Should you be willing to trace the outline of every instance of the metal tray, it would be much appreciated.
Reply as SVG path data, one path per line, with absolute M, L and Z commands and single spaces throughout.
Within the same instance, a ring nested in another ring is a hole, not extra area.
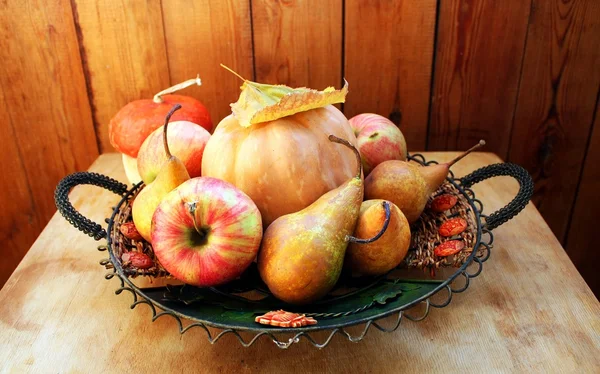
M 104 278 L 111 279 L 116 276 L 120 281 L 120 287 L 114 292 L 118 295 L 127 290 L 133 295 L 132 309 L 141 304 L 147 304 L 152 312 L 152 321 L 164 316 L 170 316 L 176 319 L 181 334 L 195 327 L 204 329 L 211 344 L 228 334 L 235 335 L 245 348 L 266 335 L 280 348 L 286 348 L 304 338 L 317 348 L 322 348 L 328 345 L 337 333 L 354 342 L 362 340 L 372 326 L 382 331 L 391 332 L 397 330 L 403 319 L 418 321 L 425 319 L 432 308 L 441 308 L 450 304 L 454 293 L 461 293 L 469 287 L 471 279 L 476 277 L 482 272 L 483 264 L 490 256 L 493 240 L 492 230 L 515 216 L 528 204 L 533 192 L 533 182 L 531 176 L 520 166 L 508 163 L 500 163 L 481 168 L 458 180 L 450 173 L 447 181 L 468 203 L 475 217 L 476 231 L 475 245 L 466 261 L 441 279 L 413 279 L 399 278 L 391 273 L 385 276 L 356 280 L 341 280 L 336 294 L 314 304 L 301 307 L 286 305 L 273 298 L 258 276 L 255 267 L 251 267 L 240 280 L 218 288 L 200 288 L 188 286 L 171 286 L 152 288 L 139 288 L 124 269 L 120 258 L 116 256 L 112 246 L 112 234 L 116 218 L 122 206 L 141 188 L 141 183 L 130 189 L 124 184 L 100 174 L 86 172 L 71 174 L 60 181 L 55 192 L 55 199 L 58 210 L 72 225 L 97 240 L 107 239 L 107 244 L 97 248 L 102 251 L 108 251 L 109 258 L 102 260 L 99 264 L 113 269 Z M 68 198 L 69 191 L 75 186 L 87 184 L 103 187 L 123 197 L 113 210 L 106 229 L 84 217 L 74 209 Z M 470 188 L 474 184 L 495 176 L 511 176 L 519 182 L 520 189 L 516 197 L 506 206 L 490 215 L 482 214 L 483 205 Z M 299 328 L 285 328 L 261 325 L 254 322 L 254 316 L 279 308 L 312 316 L 318 320 L 318 324 Z M 436 161 L 427 162 L 422 155 L 416 154 L 409 157 L 424 166 Z M 390 326 L 383 326 L 380 320 L 391 315 L 395 315 Z M 358 325 L 364 325 L 357 334 L 352 334 L 347 328 Z M 315 339 L 314 332 L 325 331 L 323 339 Z M 262 299 L 256 301 L 256 294 L 264 295 Z

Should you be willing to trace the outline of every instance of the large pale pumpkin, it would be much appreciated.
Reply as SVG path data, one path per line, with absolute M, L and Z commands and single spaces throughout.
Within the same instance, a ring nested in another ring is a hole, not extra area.
M 230 182 L 251 197 L 261 211 L 264 228 L 281 215 L 295 212 L 305 208 L 325 193 L 337 187 L 353 176 L 356 170 L 356 157 L 350 149 L 327 140 L 330 134 L 346 139 L 356 146 L 356 139 L 346 117 L 333 105 L 306 111 L 272 121 L 255 124 L 243 128 L 232 114 L 220 122 L 206 146 L 202 163 L 202 175 L 214 177 Z

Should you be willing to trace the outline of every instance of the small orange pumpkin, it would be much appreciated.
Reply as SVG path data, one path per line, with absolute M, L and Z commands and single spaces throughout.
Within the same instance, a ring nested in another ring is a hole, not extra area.
M 301 210 L 312 203 L 325 193 L 339 186 L 354 175 L 356 168 L 356 157 L 349 148 L 333 146 L 327 137 L 332 134 L 356 145 L 356 139 L 347 119 L 338 109 L 331 105 L 320 108 L 313 109 L 271 121 L 255 124 L 243 128 L 232 114 L 220 122 L 206 146 L 202 163 L 202 175 L 218 178 L 231 183 L 249 195 L 259 208 L 265 228 L 278 217 Z

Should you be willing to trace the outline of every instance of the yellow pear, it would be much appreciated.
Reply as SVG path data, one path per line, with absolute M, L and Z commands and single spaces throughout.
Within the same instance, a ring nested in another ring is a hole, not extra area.
M 134 223 L 139 233 L 149 242 L 151 242 L 151 225 L 153 214 L 160 203 L 165 196 L 185 181 L 191 179 L 183 162 L 170 153 L 167 140 L 167 130 L 169 121 L 173 113 L 182 107 L 177 103 L 171 110 L 166 117 L 163 129 L 163 140 L 165 152 L 168 159 L 162 165 L 154 181 L 147 185 L 143 189 L 136 197 L 132 209 L 132 214 Z

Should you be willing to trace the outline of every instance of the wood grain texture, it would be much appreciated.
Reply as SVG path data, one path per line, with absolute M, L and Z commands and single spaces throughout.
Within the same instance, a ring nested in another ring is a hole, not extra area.
M 582 173 L 581 180 L 572 212 L 572 217 L 566 239 L 566 249 L 569 256 L 590 287 L 594 292 L 596 297 L 600 299 L 600 274 L 597 269 L 600 262 L 600 252 L 596 250 L 597 218 L 596 214 L 600 209 L 600 200 L 598 196 L 600 189 L 600 147 L 600 102 L 596 109 L 595 121 Z
M 373 112 L 389 118 L 401 128 L 411 151 L 424 150 L 426 145 L 428 114 L 436 16 L 436 0 L 404 1 L 345 0 L 345 65 L 344 74 L 350 85 L 350 91 L 343 110 L 348 118 L 364 112 Z
M 86 93 L 84 76 L 77 46 L 77 39 L 70 6 L 67 0 L 48 3 L 40 1 L 29 0 L 22 2 L 12 1 L 4 2 L 0 8 L 0 102 L 0 122 L 2 157 L 0 165 L 4 177 L 0 183 L 2 212 L 0 232 L 3 243 L 0 271 L 0 285 L 3 284 L 35 238 L 55 211 L 52 195 L 56 185 L 63 176 L 77 170 L 85 170 L 98 155 L 91 113 Z
M 246 78 L 253 78 L 252 39 L 249 2 L 245 0 L 175 0 L 162 2 L 164 21 L 171 81 L 177 82 L 192 78 L 199 74 L 203 82 L 202 86 L 188 89 L 186 93 L 202 101 L 208 108 L 215 126 L 226 116 L 232 113 L 229 104 L 238 100 L 242 81 L 218 65 L 222 63 L 233 69 Z
M 0 170 L 3 170 L 3 176 L 0 180 L 0 189 L 2 193 L 1 203 L 3 208 L 0 217 L 0 241 L 4 244 L 1 250 L 2 258 L 0 262 L 0 287 L 4 284 L 10 275 L 15 269 L 26 252 L 32 245 L 37 235 L 41 232 L 43 227 L 41 218 L 37 211 L 33 195 L 30 189 L 28 177 L 23 164 L 21 153 L 15 141 L 15 130 L 10 119 L 10 112 L 6 105 L 3 87 L 0 85 L 0 118 L 10 120 L 0 122 L 0 126 L 3 136 L 0 136 L 0 148 L 4 154 L 0 159 Z
M 531 1 L 498 1 L 446 0 L 440 2 L 434 84 L 431 107 L 429 146 L 430 150 L 467 149 L 481 139 L 488 141 L 485 149 L 506 157 L 509 146 L 510 135 L 519 82 L 520 70 L 525 42 Z
M 88 80 L 90 101 L 92 106 L 97 137 L 101 153 L 114 151 L 108 136 L 108 125 L 112 117 L 125 105 L 131 101 L 142 98 L 151 99 L 154 94 L 169 86 L 169 74 L 162 20 L 161 4 L 159 0 L 137 0 L 116 2 L 109 0 L 72 0 L 74 8 L 73 13 L 75 18 L 81 45 L 81 56 Z
M 303 339 L 286 351 L 279 350 L 267 337 L 260 338 L 251 348 L 243 348 L 232 335 L 226 336 L 214 345 L 208 344 L 205 331 L 195 328 L 180 336 L 174 319 L 162 317 L 152 323 L 149 309 L 143 305 L 129 311 L 132 296 L 126 291 L 115 297 L 114 291 L 120 284 L 116 279 L 105 281 L 98 261 L 107 255 L 94 249 L 99 244 L 75 229 L 56 214 L 0 293 L 0 361 L 8 372 L 19 371 L 43 372 L 50 367 L 56 372 L 172 372 L 277 373 L 293 371 L 304 373 L 342 372 L 389 372 L 394 373 L 461 372 L 466 369 L 481 372 L 594 372 L 600 365 L 600 357 L 596 354 L 600 348 L 600 306 L 535 208 L 531 203 L 522 213 L 494 231 L 494 246 L 491 257 L 465 293 L 455 295 L 451 304 L 444 309 L 433 309 L 427 319 L 417 324 L 405 319 L 397 332 L 385 333 L 372 329 L 361 343 L 352 343 L 337 335 L 326 349 L 320 350 L 314 348 Z M 98 222 L 108 215 L 119 197 L 95 187 L 80 186 L 70 194 L 75 207 L 85 215 Z M 475 185 L 474 189 L 488 214 L 506 204 L 516 194 L 518 184 L 504 176 Z M 477 152 L 453 167 L 458 176 L 463 176 L 479 167 L 500 161 L 496 155 Z M 105 153 L 90 169 L 125 181 L 119 155 Z M 427 160 L 449 161 L 457 153 L 426 153 Z M 361 326 L 349 329 L 354 336 L 362 330 Z M 387 319 L 380 324 L 390 327 L 394 321 Z M 324 340 L 326 336 L 318 333 L 317 339 Z
M 534 202 L 559 240 L 564 239 L 571 209 L 576 191 L 596 103 L 600 81 L 600 3 L 593 0 L 557 0 L 553 1 L 535 1 L 531 17 L 519 96 L 514 123 L 509 159 L 526 167 L 533 176 L 536 184 Z
M 328 86 L 340 87 L 342 71 L 342 1 L 298 0 L 294 1 L 284 0 L 252 0 L 252 8 L 255 68 L 257 81 L 272 84 L 284 84 L 294 87 L 308 87 L 318 89 L 323 89 Z

